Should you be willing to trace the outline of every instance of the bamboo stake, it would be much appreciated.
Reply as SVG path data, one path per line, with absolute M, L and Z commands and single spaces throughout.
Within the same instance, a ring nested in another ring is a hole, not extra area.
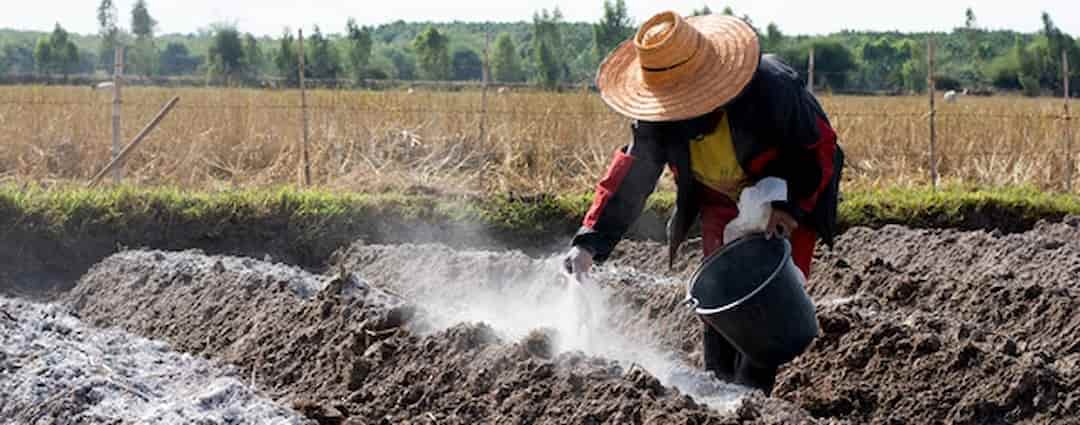
M 306 95 L 305 68 L 304 39 L 302 28 L 299 31 L 299 78 L 301 97 L 302 118 L 303 122 L 302 149 L 303 173 L 303 183 L 306 188 L 311 185 L 311 176 L 309 158 L 309 119 Z
M 96 174 L 87 185 L 87 187 L 92 187 L 98 184 L 103 177 L 112 170 L 122 165 L 127 158 L 149 134 L 153 130 L 157 127 L 166 115 L 173 109 L 180 99 L 179 97 L 173 97 L 159 112 L 111 162 L 103 169 Z
M 481 113 L 479 126 L 480 136 L 480 143 L 484 143 L 486 130 L 487 94 L 489 75 L 489 65 L 490 67 L 489 56 L 490 33 L 485 33 L 485 43 L 482 73 L 482 85 L 481 108 Z
M 1069 109 L 1070 90 L 1069 85 L 1070 79 L 1067 50 L 1063 50 L 1062 53 L 1064 100 L 1064 135 L 1066 147 L 1065 157 L 1066 159 L 1065 190 L 1071 193 L 1073 186 L 1073 176 L 1075 165 L 1073 158 L 1072 140 L 1071 133 L 1071 119 Z
M 936 137 L 935 120 L 936 116 L 935 99 L 934 58 L 934 44 L 932 38 L 928 38 L 927 46 L 928 48 L 927 58 L 928 62 L 928 78 L 927 76 L 929 99 L 929 149 L 932 187 L 935 191 L 938 186 L 938 165 L 936 147 Z
M 122 95 L 121 91 L 122 77 L 124 65 L 124 50 L 123 46 L 116 46 L 114 53 L 113 93 L 112 112 L 112 142 L 111 157 L 113 161 L 120 155 L 122 131 L 121 123 L 122 107 Z M 118 167 L 113 172 L 114 183 L 119 184 L 123 177 L 123 167 Z

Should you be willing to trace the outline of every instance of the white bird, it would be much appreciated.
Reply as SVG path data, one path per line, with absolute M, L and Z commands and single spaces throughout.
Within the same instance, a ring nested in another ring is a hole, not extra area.
M 103 90 L 112 89 L 114 86 L 114 82 L 108 81 L 110 82 L 104 82 L 96 84 L 91 87 L 94 90 Z

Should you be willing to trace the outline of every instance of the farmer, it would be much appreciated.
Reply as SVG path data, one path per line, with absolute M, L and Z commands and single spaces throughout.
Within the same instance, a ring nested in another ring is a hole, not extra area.
M 646 21 L 631 41 L 624 42 L 607 57 L 599 69 L 597 83 L 604 101 L 615 111 L 635 120 L 632 125 L 633 143 L 617 151 L 605 177 L 597 185 L 595 198 L 564 262 L 571 273 L 587 274 L 593 263 L 605 261 L 631 224 L 638 218 L 665 165 L 672 171 L 677 184 L 676 208 L 668 224 L 669 265 L 673 262 L 679 247 L 686 239 L 692 224 L 700 217 L 705 256 L 721 248 L 724 227 L 739 214 L 736 204 L 741 190 L 768 176 L 786 181 L 789 199 L 773 203 L 766 233 L 788 237 L 793 247 L 793 260 L 807 277 L 817 237 L 830 245 L 834 234 L 838 186 L 843 157 L 826 114 L 792 68 L 771 55 L 762 55 L 754 29 L 738 18 L 714 15 L 684 18 L 667 11 Z M 746 358 L 715 330 L 705 324 L 703 348 L 705 368 L 721 378 L 771 392 L 779 364 L 759 364 Z

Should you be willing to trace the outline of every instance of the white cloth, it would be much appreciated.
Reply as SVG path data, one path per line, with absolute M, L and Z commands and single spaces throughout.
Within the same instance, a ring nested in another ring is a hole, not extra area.
M 772 201 L 786 201 L 788 192 L 786 181 L 775 177 L 766 177 L 753 186 L 746 188 L 741 192 L 737 207 L 739 212 L 736 218 L 727 224 L 724 231 L 723 241 L 725 245 L 746 235 L 756 233 L 766 232 L 772 211 Z

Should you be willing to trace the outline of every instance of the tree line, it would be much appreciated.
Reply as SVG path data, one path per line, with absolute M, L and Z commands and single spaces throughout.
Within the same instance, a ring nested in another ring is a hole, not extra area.
M 304 34 L 305 77 L 362 84 L 368 80 L 481 80 L 486 73 L 491 81 L 506 83 L 529 83 L 548 88 L 591 82 L 601 60 L 620 43 L 632 36 L 636 25 L 623 0 L 603 0 L 603 17 L 596 23 L 567 22 L 559 9 L 537 11 L 528 22 L 494 23 L 488 22 L 412 23 L 401 21 L 375 26 L 362 26 L 350 19 L 341 32 L 325 32 L 317 26 Z M 789 36 L 773 22 L 759 28 L 749 16 L 739 16 L 758 30 L 764 52 L 778 54 L 806 76 L 810 51 L 815 55 L 815 85 L 823 89 L 844 92 L 906 93 L 926 91 L 927 39 L 935 41 L 935 79 L 939 89 L 969 88 L 975 91 L 1016 90 L 1032 95 L 1062 91 L 1061 59 L 1064 54 L 1074 66 L 1070 78 L 1080 77 L 1080 43 L 1057 27 L 1047 13 L 1040 15 L 1042 29 L 1032 34 L 980 28 L 974 11 L 968 8 L 950 33 L 918 33 L 847 31 L 824 36 Z M 71 35 L 58 23 L 52 32 L 29 38 L 26 32 L 0 31 L 0 72 L 66 76 L 75 73 L 111 72 L 116 46 L 125 46 L 125 73 L 146 76 L 198 76 L 220 84 L 254 84 L 272 77 L 294 86 L 299 80 L 298 31 L 286 28 L 279 37 L 257 37 L 228 23 L 213 24 L 193 35 L 159 34 L 147 0 L 138 0 L 130 11 L 127 28 L 121 28 L 122 18 L 112 0 L 101 0 L 95 11 L 100 31 L 92 36 Z M 693 16 L 715 13 L 707 6 L 690 11 Z M 718 13 L 736 15 L 729 6 Z

